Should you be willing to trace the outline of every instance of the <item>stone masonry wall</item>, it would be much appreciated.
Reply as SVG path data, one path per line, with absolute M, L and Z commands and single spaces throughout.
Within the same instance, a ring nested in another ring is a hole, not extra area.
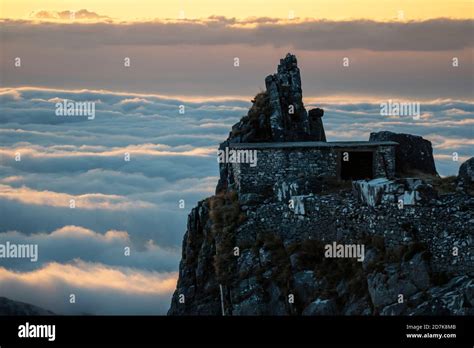
M 274 183 L 281 179 L 297 178 L 301 175 L 319 177 L 325 176 L 330 177 L 336 177 L 337 154 L 328 148 L 287 148 L 277 149 L 272 148 L 268 149 L 257 149 L 257 156 L 258 161 L 256 166 L 252 167 L 248 164 L 232 163 L 234 179 L 241 193 L 258 192 L 272 187 Z
M 374 161 L 375 173 L 374 178 L 381 177 L 385 177 L 390 179 L 395 176 L 396 163 L 395 162 L 395 146 L 379 146 L 375 152 Z
M 364 147 L 333 147 L 329 146 L 319 147 L 285 147 L 253 148 L 250 143 L 245 149 L 257 149 L 257 165 L 253 167 L 246 163 L 232 163 L 232 171 L 233 179 L 240 193 L 260 193 L 271 188 L 277 181 L 284 180 L 289 182 L 300 177 L 313 178 L 332 178 L 336 179 L 338 176 L 338 164 L 340 160 L 341 153 L 345 151 L 357 151 Z M 382 146 L 371 147 L 374 151 L 374 177 L 382 177 L 393 178 L 395 171 L 395 150 L 394 146 Z
M 383 237 L 386 248 L 395 248 L 415 242 L 420 242 L 426 245 L 432 256 L 432 271 L 445 271 L 460 275 L 474 272 L 474 254 L 472 254 L 473 236 L 473 214 L 474 198 L 464 195 L 444 196 L 434 204 L 423 206 L 405 206 L 402 210 L 394 203 L 372 208 L 362 204 L 350 193 L 340 194 L 297 196 L 291 197 L 295 206 L 292 210 L 286 202 L 274 202 L 263 205 L 246 207 L 247 221 L 238 228 L 236 235 L 237 245 L 252 244 L 252 238 L 256 239 L 256 232 L 277 235 L 287 244 L 310 239 L 325 241 L 337 241 L 347 243 L 356 243 L 366 235 Z M 453 246 L 460 250 L 457 256 L 453 256 Z

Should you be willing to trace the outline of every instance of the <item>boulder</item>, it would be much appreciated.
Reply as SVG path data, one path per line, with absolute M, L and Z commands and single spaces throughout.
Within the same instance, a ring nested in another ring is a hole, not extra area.
M 328 316 L 333 315 L 337 315 L 337 307 L 334 299 L 317 299 L 311 303 L 303 310 L 302 315 L 309 316 L 314 316 L 321 315 Z
M 266 306 L 262 305 L 264 302 L 262 296 L 258 293 L 254 293 L 248 298 L 239 303 L 234 305 L 232 309 L 232 315 L 237 316 L 254 316 L 267 314 L 265 312 Z
M 305 270 L 294 274 L 293 285 L 297 296 L 302 303 L 307 303 L 314 299 L 316 291 L 319 289 L 319 282 L 316 281 L 313 271 Z
M 418 290 L 416 286 L 408 279 L 405 276 L 397 267 L 391 266 L 386 266 L 383 272 L 374 272 L 368 275 L 367 280 L 368 288 L 371 300 L 375 308 L 382 308 L 388 305 L 396 303 L 400 294 L 403 294 L 404 297 L 408 297 L 414 295 Z
M 376 262 L 379 257 L 379 254 L 376 248 L 370 248 L 365 252 L 365 256 L 364 259 L 362 263 L 362 266 L 365 272 L 366 271 L 369 269 L 369 266 Z
M 402 263 L 401 267 L 402 271 L 410 281 L 420 290 L 426 290 L 431 286 L 430 277 L 430 270 L 429 263 L 426 261 L 424 253 L 417 253 L 409 260 Z
M 310 132 L 313 137 L 314 137 L 314 141 L 326 141 L 326 138 L 324 129 L 321 117 L 322 118 L 324 114 L 324 110 L 320 108 L 317 108 L 309 110 L 308 114 L 310 126 Z
M 365 297 L 361 298 L 357 297 L 358 296 L 353 296 L 353 299 L 346 304 L 343 310 L 343 315 L 371 315 L 372 311 L 371 306 L 369 302 L 369 299 Z
M 405 314 L 407 307 L 405 303 L 395 303 L 393 304 L 385 307 L 381 310 L 380 315 L 389 316 L 397 316 Z
M 420 303 L 413 309 L 409 311 L 408 315 L 472 315 L 472 302 L 469 302 L 472 297 L 472 290 L 474 287 L 474 283 L 473 279 L 466 276 L 457 276 L 445 284 L 437 287 L 433 287 L 424 293 L 425 300 Z
M 415 135 L 389 132 L 390 131 L 380 131 L 382 132 L 371 133 L 370 136 L 369 141 L 393 141 L 399 144 L 396 148 L 396 172 L 397 176 L 402 176 L 418 174 L 438 175 L 435 166 L 431 142 L 419 136 Z
M 432 199 L 436 199 L 438 195 L 434 188 L 420 179 L 414 178 L 405 178 L 390 180 L 383 178 L 376 178 L 378 179 L 353 181 L 352 185 L 354 194 L 359 201 L 369 206 L 374 207 L 384 204 L 391 203 L 397 203 L 401 202 L 405 205 L 421 205 L 429 203 Z
M 473 188 L 474 184 L 474 157 L 471 157 L 471 158 L 467 160 L 460 166 L 457 179 L 458 186 L 459 186 L 465 189 L 472 188 Z

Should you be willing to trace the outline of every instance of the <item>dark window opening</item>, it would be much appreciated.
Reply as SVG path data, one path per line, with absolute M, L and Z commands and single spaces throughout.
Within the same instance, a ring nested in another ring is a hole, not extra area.
M 373 152 L 368 151 L 364 152 L 343 151 L 341 154 L 341 180 L 349 180 L 372 179 L 373 177 Z

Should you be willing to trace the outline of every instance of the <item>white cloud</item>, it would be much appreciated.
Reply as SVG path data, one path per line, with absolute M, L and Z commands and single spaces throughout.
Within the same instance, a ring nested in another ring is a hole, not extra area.
M 51 262 L 66 263 L 78 259 L 88 262 L 96 262 L 111 265 L 150 270 L 171 272 L 176 270 L 179 262 L 181 251 L 178 247 L 162 247 L 151 239 L 141 243 L 132 241 L 127 231 L 109 230 L 104 233 L 99 233 L 80 226 L 67 225 L 48 233 L 42 232 L 28 235 L 15 231 L 5 231 L 0 234 L 0 243 L 38 245 L 38 261 L 32 262 L 28 259 L 2 259 L 2 266 L 9 269 L 22 270 L 33 270 Z M 129 249 L 130 253 L 126 253 Z
M 99 209 L 112 210 L 150 209 L 157 207 L 150 203 L 142 201 L 126 199 L 125 197 L 117 195 L 106 195 L 98 193 L 94 193 L 79 195 L 71 195 L 58 192 L 46 191 L 37 191 L 24 186 L 16 188 L 6 185 L 0 185 L 0 199 L 12 200 L 27 204 L 31 204 L 44 206 L 61 207 L 70 207 L 71 201 L 75 202 L 73 207 L 78 209 L 95 210 Z
M 13 272 L 0 266 L 0 294 L 11 299 L 24 302 L 29 302 L 53 311 L 59 314 L 90 314 L 94 315 L 141 314 L 165 314 L 169 305 L 168 301 L 175 287 L 177 276 L 176 272 L 164 273 L 121 267 L 113 267 L 97 263 L 90 263 L 77 260 L 67 264 L 51 263 L 37 270 L 26 272 Z M 71 293 L 75 295 L 77 302 L 72 305 L 69 301 Z

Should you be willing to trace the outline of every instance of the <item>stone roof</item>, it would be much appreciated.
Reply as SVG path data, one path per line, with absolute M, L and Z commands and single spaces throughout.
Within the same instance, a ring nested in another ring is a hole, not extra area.
M 331 148 L 340 147 L 344 148 L 349 147 L 367 147 L 390 146 L 395 146 L 399 144 L 397 142 L 389 141 L 342 141 L 338 142 L 282 142 L 274 143 L 270 142 L 266 143 L 230 143 L 228 147 L 237 149 L 240 148 L 258 149 L 269 148 L 300 148 L 304 147 L 325 148 Z

